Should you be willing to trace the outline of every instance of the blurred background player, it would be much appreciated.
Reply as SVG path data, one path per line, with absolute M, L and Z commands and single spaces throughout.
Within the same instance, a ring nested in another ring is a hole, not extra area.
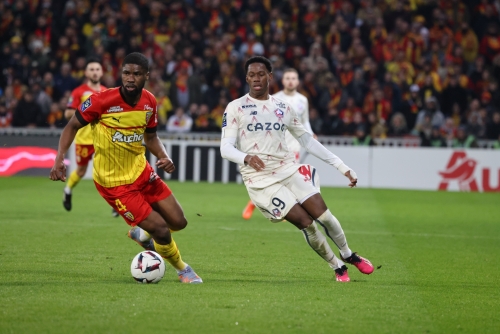
M 300 165 L 286 145 L 285 132 L 289 131 L 309 153 L 334 167 L 343 175 L 349 179 L 351 188 L 357 185 L 357 176 L 353 170 L 316 140 L 304 127 L 290 105 L 269 95 L 269 84 L 273 77 L 271 62 L 266 58 L 258 56 L 249 58 L 245 64 L 246 80 L 251 92 L 229 103 L 223 117 L 221 143 L 221 157 L 238 164 L 250 198 L 266 218 L 273 222 L 281 222 L 283 218 L 301 230 L 309 246 L 328 263 L 335 273 L 336 280 L 342 282 L 350 281 L 344 262 L 354 265 L 362 274 L 371 274 L 374 268 L 371 262 L 351 251 L 340 223 L 327 207 L 319 191 L 318 177 L 315 168 L 309 165 Z M 340 250 L 340 258 L 336 257 L 323 234 L 319 230 L 320 225 L 326 234 Z
M 79 129 L 91 123 L 95 150 L 95 160 L 93 166 L 93 177 L 96 188 L 109 205 L 115 209 L 132 228 L 129 232 L 129 236 L 143 247 L 157 252 L 176 269 L 179 279 L 183 283 L 202 283 L 201 279 L 187 263 L 183 262 L 178 248 L 171 235 L 171 231 L 183 230 L 188 224 L 182 209 L 169 188 L 158 176 L 145 158 L 146 148 L 159 159 L 155 165 L 170 174 L 176 169 L 157 135 L 157 104 L 155 96 L 143 88 L 149 77 L 149 62 L 145 56 L 136 52 L 125 56 L 122 65 L 122 86 L 110 89 L 92 95 L 80 105 L 61 134 L 58 151 L 50 176 L 51 180 L 66 180 L 66 167 L 64 163 L 64 157 Z M 147 232 L 147 240 L 141 240 L 141 229 Z
M 307 98 L 296 90 L 299 85 L 299 78 L 297 70 L 289 68 L 284 71 L 282 82 L 284 89 L 273 95 L 273 97 L 286 102 L 292 106 L 296 113 L 300 121 L 307 131 L 316 138 L 312 130 L 309 120 L 309 106 Z M 299 142 L 286 130 L 285 136 L 288 149 L 294 153 L 296 161 L 300 162 L 300 153 L 301 147 Z M 246 220 L 250 219 L 253 213 L 255 206 L 251 200 L 247 204 L 243 211 L 242 216 Z
M 76 186 L 87 171 L 88 164 L 94 154 L 94 150 L 91 126 L 85 126 L 78 131 L 75 138 L 75 153 L 77 166 L 76 170 L 73 170 L 69 176 L 67 183 L 64 189 L 63 204 L 64 208 L 69 212 L 72 208 L 72 189 Z M 67 108 L 65 111 L 65 118 L 69 120 L 74 116 L 75 110 L 91 95 L 106 90 L 106 87 L 100 84 L 103 73 L 101 64 L 95 59 L 91 59 L 87 61 L 84 74 L 87 81 L 73 90 L 69 99 Z M 113 208 L 112 214 L 116 217 L 119 216 Z

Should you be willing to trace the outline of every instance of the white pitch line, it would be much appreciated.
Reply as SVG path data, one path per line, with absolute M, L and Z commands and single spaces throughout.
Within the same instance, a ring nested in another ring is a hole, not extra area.
M 383 232 L 361 231 L 352 231 L 346 230 L 345 233 L 348 234 L 358 234 L 373 235 L 396 236 L 424 237 L 450 238 L 464 239 L 466 238 L 471 239 L 483 239 L 500 240 L 500 237 L 485 236 L 463 235 L 441 234 L 417 233 L 401 233 Z M 299 232 L 294 230 L 268 229 L 245 229 L 229 227 L 218 227 L 218 229 L 229 231 L 246 231 L 267 232 L 290 233 L 294 233 Z

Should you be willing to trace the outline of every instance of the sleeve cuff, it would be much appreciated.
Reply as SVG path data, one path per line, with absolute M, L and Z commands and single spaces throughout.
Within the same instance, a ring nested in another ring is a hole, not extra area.
M 147 133 L 153 133 L 157 132 L 157 126 L 154 127 L 148 128 L 145 129 L 146 134 Z
M 85 120 L 81 114 L 80 110 L 76 109 L 75 114 L 76 117 L 80 123 L 84 126 L 88 124 L 89 124 L 89 122 Z

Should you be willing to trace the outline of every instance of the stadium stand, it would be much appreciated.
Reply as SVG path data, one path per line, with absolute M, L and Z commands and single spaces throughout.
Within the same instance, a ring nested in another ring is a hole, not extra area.
M 103 84 L 109 87 L 118 85 L 120 62 L 128 52 L 143 52 L 151 61 L 151 75 L 146 87 L 158 97 L 160 126 L 165 130 L 171 116 L 169 129 L 186 133 L 185 118 L 192 125 L 191 132 L 206 133 L 219 131 L 225 104 L 247 92 L 243 63 L 250 55 L 263 55 L 272 60 L 275 77 L 272 92 L 279 91 L 283 70 L 288 67 L 297 68 L 301 78 L 300 92 L 309 98 L 311 126 L 321 136 L 344 136 L 348 144 L 367 145 L 420 144 L 426 146 L 479 147 L 500 147 L 500 123 L 500 93 L 497 80 L 500 76 L 500 0 L 352 0 L 294 0 L 284 1 L 262 0 L 210 0 L 161 1 L 99 0 L 41 1 L 8 0 L 0 2 L 0 71 L 0 127 L 61 128 L 66 124 L 63 113 L 71 90 L 81 83 L 86 57 L 100 57 L 104 70 Z M 485 140 L 491 140 L 490 144 L 481 145 Z

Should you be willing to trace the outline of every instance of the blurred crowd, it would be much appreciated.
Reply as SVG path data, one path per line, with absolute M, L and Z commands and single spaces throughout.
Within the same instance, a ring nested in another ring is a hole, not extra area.
M 158 98 L 160 127 L 173 132 L 216 132 L 220 130 L 224 110 L 228 102 L 248 92 L 243 64 L 251 55 L 264 55 L 273 62 L 275 80 L 270 88 L 273 93 L 281 90 L 281 79 L 284 69 L 291 66 L 299 71 L 301 82 L 298 90 L 309 99 L 311 125 L 317 135 L 353 136 L 357 145 L 373 145 L 375 138 L 420 136 L 424 146 L 444 146 L 451 142 L 455 147 L 475 147 L 479 139 L 500 140 L 500 92 L 497 80 L 500 76 L 500 0 L 186 0 L 182 1 L 122 0 L 84 0 L 52 1 L 2 0 L 0 4 L 0 127 L 63 127 L 66 122 L 63 116 L 70 91 L 82 82 L 87 57 L 100 57 L 104 69 L 103 84 L 110 88 L 120 84 L 120 63 L 127 53 L 136 51 L 145 54 L 151 62 L 150 79 L 145 86 Z

